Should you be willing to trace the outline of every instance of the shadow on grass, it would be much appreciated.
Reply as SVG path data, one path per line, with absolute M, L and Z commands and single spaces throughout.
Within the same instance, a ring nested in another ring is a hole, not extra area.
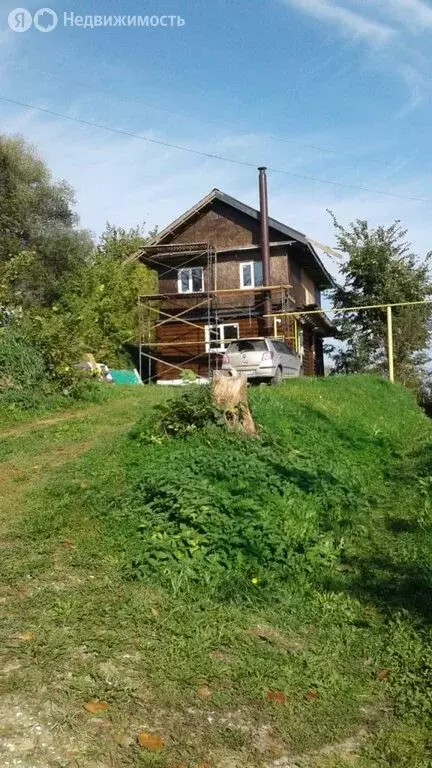
M 382 528 L 382 541 L 367 541 L 366 546 L 370 543 L 370 553 L 362 553 L 349 555 L 344 557 L 344 573 L 330 579 L 326 586 L 333 591 L 339 592 L 343 591 L 363 602 L 374 605 L 383 615 L 402 610 L 410 614 L 413 619 L 426 626 L 432 625 L 432 561 L 430 555 L 432 547 L 432 527 L 423 527 L 412 521 L 401 518 L 396 518 L 388 521 Z
M 312 408 L 307 408 L 308 424 L 316 424 L 327 442 L 333 438 L 335 448 L 342 445 L 346 449 L 376 457 L 377 476 L 386 490 L 383 500 L 386 507 L 394 500 L 394 507 L 383 521 L 381 514 L 376 516 L 376 525 L 371 519 L 366 523 L 370 533 L 357 539 L 358 551 L 344 557 L 344 574 L 332 576 L 325 586 L 335 591 L 344 591 L 361 601 L 374 604 L 382 614 L 403 610 L 425 625 L 432 625 L 432 559 L 429 554 L 432 550 L 432 526 L 416 521 L 415 516 L 420 510 L 416 505 L 425 503 L 425 497 L 418 497 L 418 487 L 422 479 L 432 476 L 432 443 L 409 455 L 398 443 L 383 435 L 370 435 L 355 428 L 342 428 L 326 415 Z M 352 488 L 324 469 L 315 473 L 275 464 L 275 469 L 282 475 L 308 492 L 328 489 L 330 500 L 340 498 L 344 507 L 352 499 L 350 514 L 354 518 L 358 507 L 356 498 L 352 498 Z M 398 515 L 398 493 L 410 487 L 412 491 L 411 499 L 412 507 Z M 359 488 L 359 493 L 367 499 L 370 489 L 372 503 L 370 512 L 371 516 L 380 505 L 378 497 L 374 500 L 375 488 Z M 353 528 L 357 522 L 353 519 Z
M 403 610 L 415 617 L 425 624 L 432 624 L 432 577 L 431 568 L 423 563 L 410 563 L 392 562 L 388 557 L 370 555 L 370 557 L 355 557 L 347 559 L 347 564 L 355 571 L 356 575 L 332 584 L 333 589 L 346 591 L 352 596 L 368 603 L 373 603 L 382 613 L 386 613 Z

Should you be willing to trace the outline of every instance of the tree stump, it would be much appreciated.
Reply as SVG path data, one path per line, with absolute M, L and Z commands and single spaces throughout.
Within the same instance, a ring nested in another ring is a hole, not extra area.
M 211 390 L 213 403 L 224 415 L 228 428 L 240 430 L 248 434 L 256 434 L 256 428 L 249 408 L 247 392 L 247 380 L 245 376 L 240 375 L 237 371 L 233 370 L 228 374 L 222 371 L 218 371 L 214 373 Z

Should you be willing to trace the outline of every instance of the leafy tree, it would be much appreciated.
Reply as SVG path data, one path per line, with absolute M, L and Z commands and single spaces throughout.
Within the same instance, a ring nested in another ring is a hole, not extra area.
M 86 352 L 92 352 L 98 359 L 113 363 L 124 357 L 123 344 L 138 340 L 137 296 L 156 290 L 155 277 L 147 268 L 134 260 L 126 261 L 146 240 L 142 226 L 127 230 L 108 225 L 98 244 L 94 244 L 88 232 L 79 229 L 74 209 L 74 195 L 68 184 L 54 182 L 48 169 L 32 147 L 21 138 L 0 136 L 0 326 L 13 325 L 21 338 L 28 341 L 43 357 L 48 376 L 63 386 L 68 386 L 74 375 L 72 364 Z
M 4 306 L 18 306 L 49 305 L 61 295 L 63 279 L 78 267 L 86 264 L 92 252 L 93 245 L 90 233 L 77 229 L 77 218 L 73 211 L 74 197 L 72 190 L 66 182 L 54 182 L 46 165 L 37 155 L 36 151 L 21 138 L 0 135 L 0 303 Z
M 345 282 L 333 292 L 334 308 L 345 308 L 379 304 L 421 301 L 432 296 L 432 284 L 429 269 L 431 253 L 421 262 L 413 253 L 399 221 L 395 221 L 391 226 L 370 229 L 366 221 L 358 220 L 347 229 L 340 225 L 331 213 L 335 225 L 338 248 L 348 257 L 341 270 Z M 344 344 L 329 350 L 333 358 L 336 371 L 348 373 L 367 371 L 386 372 L 388 367 L 387 352 L 387 318 L 385 308 L 359 311 L 351 311 L 336 315 L 337 334 Z M 424 367 L 428 359 L 427 350 L 431 328 L 432 304 L 393 308 L 393 331 L 395 374 L 398 380 L 408 385 L 417 386 L 424 376 Z
M 156 291 L 155 276 L 149 269 L 135 260 L 125 263 L 125 259 L 133 255 L 146 240 L 142 226 L 127 230 L 107 224 L 107 228 L 101 237 L 100 242 L 94 252 L 91 264 L 75 272 L 68 281 L 60 301 L 53 306 L 51 314 L 53 321 L 68 325 L 75 341 L 79 340 L 81 351 L 92 352 L 97 359 L 110 363 L 118 362 L 124 355 L 123 344 L 128 343 L 137 343 L 139 335 L 137 299 L 138 295 Z

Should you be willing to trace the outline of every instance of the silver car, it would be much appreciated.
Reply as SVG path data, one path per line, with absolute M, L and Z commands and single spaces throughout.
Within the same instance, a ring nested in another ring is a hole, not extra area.
M 287 343 L 280 339 L 272 338 L 257 337 L 253 338 L 235 340 L 230 343 L 223 358 L 222 370 L 228 371 L 234 369 L 246 375 L 251 380 L 275 383 L 279 383 L 283 378 L 300 376 L 301 361 L 299 356 L 291 350 Z

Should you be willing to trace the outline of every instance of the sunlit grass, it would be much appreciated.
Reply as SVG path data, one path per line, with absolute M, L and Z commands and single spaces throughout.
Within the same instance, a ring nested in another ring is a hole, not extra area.
M 1 561 L 6 673 L 2 680 L 3 693 L 28 706 L 44 727 L 54 728 L 60 751 L 76 749 L 71 766 L 196 766 L 203 762 L 215 768 L 277 765 L 278 758 L 311 768 L 346 766 L 429 766 L 428 719 L 430 715 L 430 607 L 427 596 L 430 573 L 431 528 L 425 510 L 427 496 L 417 482 L 430 474 L 431 426 L 405 390 L 365 377 L 346 379 L 289 382 L 277 388 L 250 391 L 254 418 L 276 439 L 279 449 L 256 466 L 264 473 L 270 460 L 282 465 L 294 490 L 317 516 L 342 485 L 349 505 L 349 492 L 367 503 L 354 530 L 348 531 L 340 558 L 328 569 L 317 568 L 280 581 L 277 573 L 254 583 L 233 578 L 191 581 L 174 568 L 160 580 L 156 572 L 144 568 L 139 582 L 129 580 L 131 558 L 140 550 L 136 529 L 140 480 L 168 469 L 170 457 L 174 474 L 187 470 L 215 481 L 210 458 L 224 448 L 223 438 L 196 437 L 185 446 L 170 441 L 162 445 L 127 440 L 130 425 L 163 396 L 154 388 L 127 393 L 125 398 L 96 406 L 85 416 L 4 439 L 3 466 L 15 466 L 19 474 L 6 484 L 6 500 L 2 503 L 4 556 Z M 136 734 L 142 730 L 161 735 L 165 748 L 152 756 L 136 746 Z M 89 717 L 82 706 L 95 698 L 110 705 L 100 717 Z M 66 758 L 44 756 L 40 765 L 68 764 Z M 13 634 L 34 633 L 32 642 L 13 639 Z M 270 690 L 284 694 L 280 702 L 268 700 Z M 265 473 L 252 480 L 267 483 Z

